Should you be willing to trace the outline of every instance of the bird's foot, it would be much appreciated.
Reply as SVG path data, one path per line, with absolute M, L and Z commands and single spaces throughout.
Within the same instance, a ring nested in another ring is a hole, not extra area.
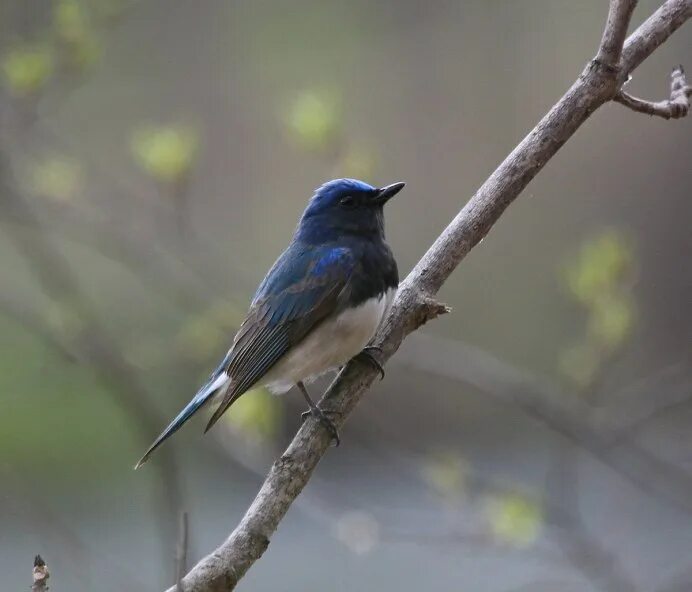
M 340 439 L 338 431 L 334 423 L 327 417 L 326 413 L 316 406 L 314 406 L 300 415 L 304 421 L 311 416 L 317 419 L 327 430 L 335 444 L 337 448 L 340 444 Z
M 363 350 L 353 358 L 366 363 L 377 369 L 376 370 L 380 373 L 381 381 L 385 376 L 385 372 L 381 362 L 377 358 L 375 355 L 376 352 L 380 357 L 382 354 L 382 349 L 377 346 L 366 346 Z

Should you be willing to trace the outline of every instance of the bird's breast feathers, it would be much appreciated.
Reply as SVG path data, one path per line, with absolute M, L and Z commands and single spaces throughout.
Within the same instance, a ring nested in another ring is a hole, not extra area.
M 267 373 L 262 382 L 275 393 L 283 393 L 300 381 L 308 382 L 329 371 L 334 370 L 343 365 L 362 350 L 374 336 L 383 319 L 388 312 L 397 289 L 392 288 L 376 297 L 368 299 L 355 307 L 346 309 L 328 316 L 299 343 L 295 346 Z

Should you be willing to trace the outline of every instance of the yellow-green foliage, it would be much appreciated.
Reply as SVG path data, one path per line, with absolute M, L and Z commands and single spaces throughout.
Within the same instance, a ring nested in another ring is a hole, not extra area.
M 60 0 L 55 3 L 54 14 L 54 25 L 56 37 L 65 54 L 69 66 L 79 70 L 84 69 L 94 64 L 100 56 L 101 48 L 84 4 L 75 0 Z
M 613 291 L 626 279 L 631 269 L 632 261 L 631 250 L 627 242 L 621 234 L 614 230 L 607 230 L 600 235 L 584 243 L 577 255 L 568 264 L 565 270 L 565 277 L 571 293 L 576 300 L 587 306 Z
M 578 253 L 565 267 L 564 278 L 572 298 L 583 307 L 587 315 L 587 330 L 583 339 L 563 352 L 560 361 L 560 367 L 563 373 L 582 388 L 590 384 L 606 358 L 623 346 L 630 335 L 634 324 L 634 306 L 630 293 L 630 288 L 633 265 L 630 244 L 615 230 L 608 230 L 583 245 Z
M 79 163 L 73 159 L 57 156 L 52 156 L 32 164 L 29 169 L 28 188 L 33 194 L 61 202 L 71 202 L 80 192 L 83 185 L 83 171 Z
M 18 47 L 11 49 L 2 59 L 2 71 L 5 83 L 13 95 L 20 97 L 24 97 L 36 94 L 44 88 L 53 73 L 54 64 L 53 53 L 49 47 L 41 45 Z
M 443 451 L 431 455 L 426 461 L 422 469 L 423 478 L 434 491 L 443 498 L 448 501 L 456 500 L 463 496 L 465 491 L 466 479 L 466 466 L 463 460 L 458 453 Z
M 591 308 L 588 328 L 590 337 L 606 349 L 613 350 L 621 346 L 629 335 L 633 325 L 633 305 L 628 295 L 617 291 L 603 293 L 601 297 L 595 300 Z
M 525 547 L 533 543 L 540 533 L 543 520 L 542 510 L 536 501 L 517 493 L 508 493 L 491 498 L 486 507 L 487 517 L 493 535 L 499 540 L 508 544 L 520 547 Z
M 142 126 L 133 133 L 131 141 L 131 148 L 133 156 L 140 167 L 158 181 L 164 183 L 174 183 L 179 182 L 187 176 L 194 163 L 198 150 L 199 138 L 195 130 L 187 126 L 173 124 L 166 126 Z
M 281 418 L 281 408 L 277 400 L 266 389 L 258 388 L 244 394 L 240 399 L 233 404 L 228 413 L 224 416 L 230 424 L 246 435 L 262 439 L 272 439 L 277 433 Z
M 328 150 L 332 145 L 337 144 L 342 134 L 342 117 L 339 101 L 336 95 L 327 91 L 311 89 L 303 92 L 295 97 L 286 110 L 284 120 L 290 139 L 303 149 L 314 152 L 322 152 Z
M 59 37 L 63 40 L 70 42 L 77 40 L 81 37 L 88 26 L 88 20 L 83 5 L 76 0 L 60 0 L 54 3 L 54 26 Z

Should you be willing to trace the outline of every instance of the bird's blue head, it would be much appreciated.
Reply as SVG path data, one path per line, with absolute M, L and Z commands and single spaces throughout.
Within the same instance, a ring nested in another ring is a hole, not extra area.
M 403 182 L 395 183 L 381 188 L 377 188 L 356 179 L 336 179 L 323 184 L 314 193 L 298 225 L 297 234 L 300 239 L 309 242 L 324 242 L 334 240 L 342 236 L 349 235 L 384 238 L 384 229 L 383 206 L 405 186 Z

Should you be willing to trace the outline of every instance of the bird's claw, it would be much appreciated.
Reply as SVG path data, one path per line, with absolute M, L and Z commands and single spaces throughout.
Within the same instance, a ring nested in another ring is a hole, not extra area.
M 362 351 L 355 356 L 355 358 L 368 364 L 375 368 L 380 374 L 380 380 L 384 379 L 385 375 L 384 369 L 380 361 L 375 357 L 374 352 L 377 352 L 381 357 L 382 353 L 382 349 L 377 346 L 366 346 Z
M 319 407 L 315 406 L 301 414 L 302 419 L 304 421 L 311 416 L 317 419 L 326 429 L 334 442 L 337 448 L 340 444 L 340 439 L 338 431 L 335 425 Z

